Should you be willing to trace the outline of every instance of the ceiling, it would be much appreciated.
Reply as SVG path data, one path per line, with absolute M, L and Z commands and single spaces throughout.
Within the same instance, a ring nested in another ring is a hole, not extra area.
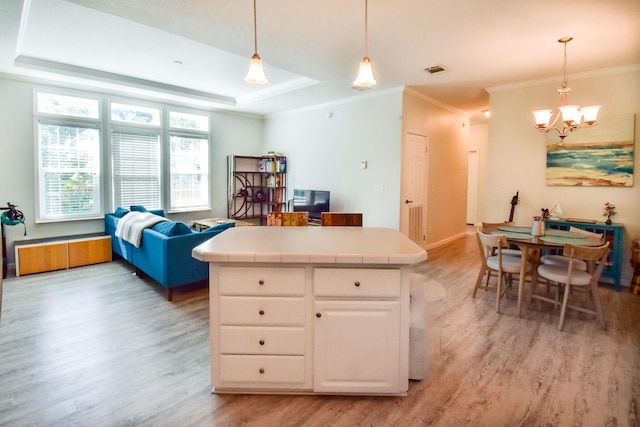
M 575 38 L 568 46 L 568 76 L 602 74 L 640 66 L 640 0 L 370 0 L 368 6 L 369 52 L 379 84 L 366 92 L 350 88 L 364 51 L 364 0 L 257 0 L 258 52 L 263 59 L 269 84 L 253 85 L 243 82 L 253 50 L 253 1 L 245 0 L 1 0 L 0 5 L 0 72 L 48 79 L 118 91 L 126 91 L 210 107 L 266 115 L 407 87 L 441 104 L 467 113 L 472 120 L 480 120 L 489 103 L 487 88 L 561 81 L 563 53 L 559 38 L 567 35 Z M 425 67 L 442 65 L 447 71 L 435 74 L 424 72 Z

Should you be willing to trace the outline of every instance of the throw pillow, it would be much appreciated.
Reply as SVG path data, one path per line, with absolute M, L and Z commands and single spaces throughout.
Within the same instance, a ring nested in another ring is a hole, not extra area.
M 147 212 L 147 209 L 142 205 L 131 205 L 130 208 L 131 211 L 146 212 Z
M 168 237 L 183 235 L 193 233 L 189 226 L 184 223 L 180 222 L 166 221 L 162 221 L 152 226 L 152 229 L 157 232 L 165 235 Z
M 235 222 L 228 222 L 224 223 L 218 224 L 203 231 L 201 232 L 206 233 L 216 233 L 216 234 L 227 229 L 235 226 Z
M 129 210 L 125 208 L 118 207 L 115 211 L 113 215 L 119 218 L 120 218 L 124 217 L 128 212 L 129 214 Z

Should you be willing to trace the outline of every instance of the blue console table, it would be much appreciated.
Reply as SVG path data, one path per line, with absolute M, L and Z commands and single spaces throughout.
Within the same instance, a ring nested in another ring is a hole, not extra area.
M 624 225 L 620 223 L 605 224 L 604 222 L 588 223 L 559 220 L 545 220 L 546 226 L 551 229 L 567 230 L 571 227 L 580 228 L 592 232 L 602 234 L 605 240 L 610 242 L 611 251 L 606 265 L 603 270 L 602 277 L 610 278 L 614 280 L 615 290 L 619 291 L 621 286 L 622 252 L 622 245 Z

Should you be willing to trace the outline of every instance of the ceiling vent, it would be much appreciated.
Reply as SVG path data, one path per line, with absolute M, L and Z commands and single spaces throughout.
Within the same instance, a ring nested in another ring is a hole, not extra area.
M 440 65 L 437 65 L 429 67 L 423 69 L 430 74 L 434 74 L 446 71 L 446 69 L 444 66 Z

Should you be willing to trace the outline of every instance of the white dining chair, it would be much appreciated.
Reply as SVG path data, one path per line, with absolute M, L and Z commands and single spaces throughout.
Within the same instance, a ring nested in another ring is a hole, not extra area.
M 543 264 L 562 266 L 567 266 L 569 262 L 569 258 L 563 255 L 551 254 L 541 256 L 540 261 Z M 601 238 L 604 236 L 599 233 L 595 233 L 576 227 L 571 226 L 569 230 L 571 232 L 582 234 L 586 236 L 592 236 Z M 587 263 L 581 260 L 576 259 L 574 262 L 574 268 L 579 269 L 577 270 L 587 271 L 588 269 Z
M 481 231 L 486 234 L 492 234 L 492 232 L 499 231 L 499 226 L 514 226 L 514 222 L 512 220 L 511 222 L 493 223 L 486 222 L 482 222 Z M 519 258 L 522 254 L 522 251 L 518 249 L 507 247 L 502 249 L 503 255 L 518 256 Z
M 535 299 L 548 302 L 556 305 L 561 305 L 561 309 L 558 329 L 562 331 L 567 310 L 571 309 L 581 312 L 596 315 L 601 328 L 606 329 L 603 312 L 599 295 L 598 282 L 610 251 L 608 242 L 601 246 L 592 247 L 569 244 L 564 245 L 563 255 L 569 259 L 568 265 L 542 264 L 538 266 L 537 277 L 544 279 L 560 288 L 565 293 L 561 303 L 557 297 L 552 299 L 546 294 L 538 293 L 538 282 L 534 280 L 528 300 Z M 569 300 L 574 290 L 580 288 L 588 292 L 589 296 L 588 301 L 594 304 L 592 308 L 587 307 L 584 302 L 580 306 L 575 302 L 569 305 Z M 575 268 L 576 261 L 582 261 L 588 266 L 596 266 L 592 271 L 586 271 Z
M 506 293 L 510 287 L 513 281 L 513 276 L 520 273 L 522 261 L 520 257 L 503 254 L 503 250 L 507 247 L 507 240 L 505 235 L 497 235 L 488 234 L 478 231 L 477 234 L 477 240 L 482 263 L 476 282 L 473 293 L 475 299 L 478 289 L 483 289 L 486 291 L 496 292 L 496 312 L 500 313 L 500 303 L 502 298 Z M 497 281 L 495 285 L 490 284 L 491 276 L 493 272 L 497 273 Z M 526 271 L 531 271 L 531 264 L 527 263 Z

